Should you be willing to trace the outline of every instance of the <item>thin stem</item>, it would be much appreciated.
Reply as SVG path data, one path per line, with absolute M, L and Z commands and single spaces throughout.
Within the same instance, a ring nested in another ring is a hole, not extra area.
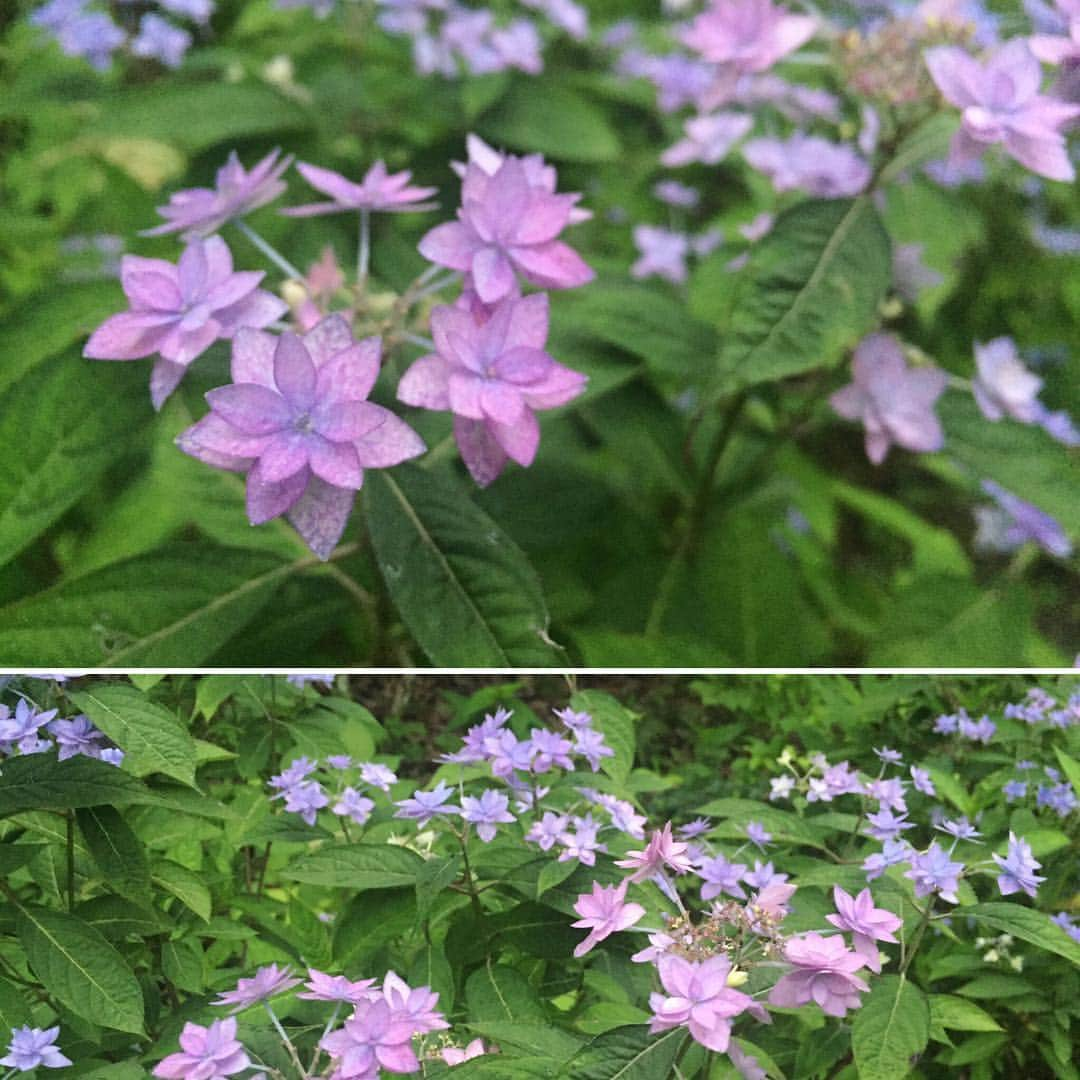
M 273 262 L 290 278 L 303 281 L 305 275 L 257 233 L 243 219 L 236 219 L 234 223 L 238 230 L 268 258 Z
M 405 331 L 400 331 L 399 337 L 408 342 L 428 350 L 435 351 L 436 347 L 435 343 L 430 338 L 418 335 Z
M 438 292 L 459 280 L 461 276 L 460 272 L 454 271 L 444 277 L 439 279 L 411 294 L 411 302 L 414 303 L 434 293 Z
M 307 1072 L 307 1076 L 314 1076 L 322 1053 L 322 1042 L 332 1030 L 340 1013 L 343 1002 L 339 1000 L 335 1005 L 333 1012 L 324 1029 L 320 1038 L 316 1044 L 313 1058 Z
M 298 1072 L 298 1076 L 303 1080 L 306 1074 L 295 1047 L 270 1005 L 269 1001 L 264 1001 L 263 1003 L 270 1019 Z
M 66 843 L 67 865 L 67 900 L 68 912 L 72 911 L 74 904 L 74 887 L 75 871 L 74 848 L 74 816 L 73 811 L 69 810 L 66 816 Z
M 370 257 L 370 211 L 366 208 L 360 208 L 360 215 L 357 266 L 357 279 L 362 288 L 366 283 Z
M 921 918 L 910 946 L 906 951 L 899 973 L 902 976 L 906 974 L 920 945 L 931 920 L 933 905 L 932 900 L 921 913 Z
M 463 872 L 466 887 L 468 891 L 474 912 L 479 917 L 483 918 L 483 909 L 477 892 L 469 858 L 466 839 L 467 825 L 466 830 L 459 834 L 459 840 L 463 856 Z

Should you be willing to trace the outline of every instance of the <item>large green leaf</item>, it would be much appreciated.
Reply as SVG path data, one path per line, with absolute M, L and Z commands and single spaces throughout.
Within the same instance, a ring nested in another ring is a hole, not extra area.
M 80 754 L 61 762 L 51 755 L 15 756 L 5 761 L 0 777 L 0 817 L 36 809 L 61 810 L 95 806 L 154 801 L 154 796 L 134 777 L 113 765 Z
M 517 969 L 504 964 L 492 964 L 489 957 L 487 963 L 476 969 L 468 978 L 465 989 L 469 1015 L 474 1022 L 485 1022 L 491 1020 L 504 1021 L 543 1020 L 545 1015 L 543 1006 L 535 990 Z
M 140 777 L 152 773 L 162 773 L 194 787 L 195 744 L 185 727 L 167 710 L 151 701 L 133 686 L 114 684 L 72 694 L 72 699 L 91 721 L 125 752 L 129 769 Z
M 594 728 L 603 734 L 605 743 L 613 752 L 613 756 L 601 759 L 601 767 L 617 784 L 626 785 L 634 762 L 636 743 L 635 726 L 638 716 L 604 691 L 584 690 L 573 694 L 569 706 L 575 710 L 588 713 L 592 716 Z
M 1071 454 L 1038 426 L 1022 424 L 1006 419 L 994 423 L 985 418 L 969 395 L 948 394 L 939 402 L 938 409 L 946 435 L 946 451 L 966 464 L 977 477 L 995 480 L 1003 487 L 1056 518 L 1071 536 L 1080 536 L 1080 501 L 1075 497 L 1080 485 L 1080 455 Z
M 651 1035 L 646 1025 L 630 1025 L 612 1030 L 596 1037 L 569 1061 L 560 1076 L 564 1080 L 669 1080 L 675 1060 L 687 1033 L 679 1026 L 659 1035 Z
M 599 162 L 615 160 L 620 151 L 617 135 L 598 106 L 572 89 L 546 81 L 541 90 L 534 81 L 518 83 L 478 125 L 481 134 L 492 142 L 514 149 L 544 153 L 560 161 Z
M 138 981 L 121 954 L 95 929 L 74 915 L 37 908 L 20 909 L 17 924 L 18 936 L 30 967 L 49 993 L 79 1016 L 106 1028 L 135 1033 L 143 1032 L 143 997 Z
M 723 342 L 720 360 L 721 376 L 728 384 L 753 385 L 837 364 L 845 352 L 873 327 L 879 304 L 891 283 L 891 244 L 870 198 L 863 196 L 853 200 L 807 201 L 780 215 L 772 231 L 752 249 L 729 326 L 720 328 Z
M 860 1080 L 900 1080 L 909 1074 L 912 1058 L 923 1051 L 928 1043 L 930 1031 L 930 1010 L 925 995 L 902 975 L 886 975 L 876 980 L 857 1013 L 852 1028 L 852 1046 Z
M 0 1030 L 6 1033 L 16 1027 L 30 1023 L 31 1015 L 29 1003 L 24 999 L 20 990 L 15 984 L 0 977 Z
M 221 646 L 259 614 L 296 566 L 264 554 L 190 543 L 175 545 L 62 582 L 45 591 L 0 609 L 0 665 L 133 666 L 192 666 L 208 660 Z
M 72 354 L 62 359 L 32 370 L 0 398 L 0 445 L 7 447 L 0 475 L 0 564 L 9 560 L 80 500 L 103 472 L 129 449 L 132 440 L 152 412 L 121 365 L 95 365 Z
M 558 655 L 547 637 L 548 615 L 539 581 L 520 549 L 470 498 L 459 484 L 414 466 L 404 466 L 390 472 L 371 470 L 365 480 L 364 508 L 372 544 L 392 598 L 416 640 L 436 665 L 449 667 L 476 666 L 511 667 L 546 666 L 556 663 Z
M 84 807 L 77 811 L 77 820 L 85 842 L 109 889 L 136 902 L 148 903 L 150 899 L 150 875 L 149 866 L 142 843 L 118 811 L 112 806 Z
M 281 874 L 285 878 L 305 883 L 335 887 L 348 887 L 356 891 L 414 886 L 423 864 L 421 857 L 406 848 L 394 845 L 357 843 L 327 846 L 293 860 Z
M 1080 943 L 1076 942 L 1060 927 L 1053 923 L 1048 915 L 1016 903 L 988 902 L 963 907 L 962 912 L 964 917 L 977 919 L 993 929 L 1012 935 L 1080 965 Z

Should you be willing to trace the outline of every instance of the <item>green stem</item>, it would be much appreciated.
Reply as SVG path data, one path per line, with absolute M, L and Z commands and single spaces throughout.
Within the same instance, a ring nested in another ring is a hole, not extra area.
M 906 974 L 920 945 L 931 920 L 933 905 L 932 900 L 921 913 L 921 918 L 910 946 L 906 950 L 899 974 L 902 976 Z
M 366 286 L 370 257 L 370 211 L 366 208 L 360 208 L 360 215 L 357 264 L 357 273 L 358 285 L 362 289 Z
M 268 258 L 284 272 L 287 277 L 300 281 L 304 281 L 304 274 L 256 232 L 242 219 L 237 219 L 233 222 L 239 231 Z

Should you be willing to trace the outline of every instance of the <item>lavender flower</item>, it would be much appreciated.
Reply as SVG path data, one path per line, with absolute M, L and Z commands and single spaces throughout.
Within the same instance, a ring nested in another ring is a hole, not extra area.
M 1046 552 L 1060 558 L 1069 558 L 1073 549 L 1072 543 L 1058 521 L 1037 507 L 1013 494 L 994 481 L 984 480 L 981 488 L 997 502 L 997 508 L 977 508 L 979 528 L 976 538 L 977 545 L 1000 550 L 1011 550 L 1029 541 L 1034 542 Z
M 585 939 L 574 948 L 574 957 L 581 957 L 613 933 L 625 930 L 639 921 L 645 914 L 645 909 L 637 903 L 627 903 L 625 898 L 629 882 L 629 878 L 616 886 L 603 886 L 593 881 L 592 893 L 579 896 L 574 905 L 574 911 L 581 917 L 571 925 L 580 928 L 588 928 L 589 932 Z
M 395 803 L 398 808 L 394 817 L 415 820 L 418 828 L 423 828 L 435 816 L 452 816 L 462 813 L 458 807 L 445 805 L 455 791 L 442 780 L 432 791 L 428 792 L 418 790 L 410 797 Z
M 7 1055 L 0 1059 L 0 1066 L 8 1067 L 20 1072 L 26 1072 L 39 1067 L 52 1068 L 60 1068 L 72 1065 L 72 1061 L 63 1054 L 55 1044 L 59 1034 L 59 1025 L 44 1030 L 25 1025 L 11 1030 L 11 1037 Z
M 732 972 L 730 960 L 723 956 L 714 956 L 700 962 L 694 962 L 675 955 L 664 955 L 657 961 L 657 970 L 665 993 L 653 993 L 650 997 L 650 1007 L 653 1014 L 649 1031 L 654 1034 L 680 1026 L 686 1026 L 694 1040 L 711 1050 L 722 1053 L 728 1050 L 731 1033 L 731 1020 L 754 1005 L 753 998 L 728 986 L 728 979 Z
M 917 897 L 926 897 L 934 893 L 951 903 L 958 903 L 956 892 L 959 886 L 959 878 L 964 869 L 964 863 L 951 861 L 949 854 L 934 841 L 925 853 L 912 852 L 909 859 L 910 869 L 903 875 L 915 882 L 915 893 Z
M 982 413 L 990 420 L 996 421 L 1007 415 L 1025 423 L 1033 423 L 1041 413 L 1037 397 L 1043 381 L 1030 372 L 1019 358 L 1015 344 L 1010 337 L 998 337 L 985 344 L 975 343 L 975 356 L 978 373 L 973 382 L 973 394 Z
M 840 1017 L 860 1005 L 859 993 L 866 992 L 870 987 L 853 973 L 868 964 L 866 957 L 858 952 L 849 951 L 842 937 L 809 933 L 788 939 L 783 956 L 795 968 L 780 979 L 770 991 L 768 1002 L 783 1007 L 794 1007 L 817 1003 L 827 1015 Z
M 300 984 L 301 980 L 293 977 L 291 969 L 287 966 L 279 968 L 276 962 L 258 969 L 253 978 L 240 978 L 235 989 L 220 994 L 212 1003 L 220 1006 L 229 1005 L 233 1006 L 232 1012 L 237 1012 L 284 992 Z M 235 1037 L 235 1019 L 218 1022 L 223 1025 L 219 1030 L 223 1040 Z M 224 1026 L 231 1023 L 231 1029 Z
M 49 733 L 55 738 L 58 749 L 58 759 L 62 761 L 79 754 L 91 757 L 98 757 L 102 749 L 98 744 L 104 737 L 103 733 L 96 729 L 86 716 L 81 714 L 71 719 L 60 719 L 52 721 L 48 726 Z
M 338 799 L 331 811 L 338 816 L 346 816 L 359 825 L 364 825 L 369 819 L 375 804 L 371 799 L 364 796 L 351 787 L 346 787 L 341 792 Z
M 672 826 L 670 820 L 660 830 L 655 830 L 644 849 L 628 852 L 627 857 L 615 862 L 616 866 L 634 870 L 628 880 L 632 882 L 642 881 L 668 868 L 677 874 L 683 874 L 693 868 L 687 854 L 687 844 L 674 840 L 672 833 Z
M 509 801 L 506 795 L 494 789 L 487 789 L 478 797 L 464 796 L 461 801 L 461 813 L 462 819 L 476 825 L 479 838 L 486 843 L 494 839 L 498 824 L 513 823 L 515 819 L 508 809 Z
M 230 1016 L 205 1027 L 190 1022 L 186 1023 L 179 1037 L 181 1052 L 169 1055 L 154 1068 L 153 1075 L 168 1080 L 191 1080 L 195 1077 L 205 1077 L 212 1080 L 229 1076 L 251 1067 L 252 1063 L 245 1049 L 237 1039 L 237 1020 Z
M 729 862 L 722 854 L 716 857 L 704 859 L 697 872 L 704 883 L 701 890 L 701 900 L 709 900 L 721 894 L 726 894 L 744 900 L 746 895 L 740 884 L 748 867 L 744 864 Z
M 658 276 L 675 284 L 686 282 L 687 274 L 686 260 L 690 250 L 690 238 L 684 233 L 650 225 L 637 225 L 633 231 L 633 241 L 640 254 L 630 269 L 631 277 L 642 279 L 652 276 Z
M 761 72 L 767 70 L 781 58 L 799 48 L 812 37 L 817 27 L 817 22 L 813 17 L 789 14 L 769 0 L 713 0 L 708 9 L 696 18 L 682 36 L 683 42 L 710 62 L 727 66 L 739 73 Z
M 766 137 L 751 140 L 743 146 L 743 155 L 752 168 L 767 175 L 778 193 L 799 189 L 820 198 L 835 198 L 856 195 L 866 187 L 871 177 L 871 167 L 849 145 L 832 143 L 822 138 L 797 132 L 786 139 Z
M 351 981 L 343 976 L 331 976 L 315 969 L 308 968 L 309 980 L 305 985 L 306 991 L 297 994 L 297 998 L 320 1001 L 345 1001 L 357 1004 L 369 1001 L 378 994 L 378 990 L 373 993 L 374 979 Z
M 745 114 L 730 112 L 719 112 L 709 115 L 695 116 L 684 123 L 684 137 L 661 154 L 660 162 L 669 167 L 679 167 L 695 162 L 711 165 L 717 164 L 725 158 L 736 143 L 753 128 L 753 118 Z
M 287 208 L 281 211 L 285 216 L 306 217 L 357 210 L 383 212 L 400 212 L 428 210 L 437 204 L 424 202 L 437 192 L 437 188 L 410 186 L 411 172 L 405 171 L 394 174 L 388 172 L 381 159 L 371 166 L 359 184 L 350 181 L 338 173 L 302 162 L 297 164 L 297 169 L 312 187 L 330 196 L 332 201 Z
M 185 55 L 192 42 L 192 35 L 187 31 L 174 25 L 159 15 L 151 12 L 144 15 L 140 21 L 138 34 L 131 40 L 130 47 L 133 55 L 159 60 L 164 66 L 175 69 L 180 66 Z
M 1010 895 L 1021 890 L 1031 897 L 1035 897 L 1038 884 L 1046 879 L 1034 873 L 1042 865 L 1033 858 L 1030 844 L 1010 831 L 1006 857 L 992 852 L 992 858 L 1002 872 L 997 878 L 997 884 L 1002 895 Z
M 881 967 L 879 952 L 876 942 L 896 943 L 895 931 L 902 925 L 902 919 L 887 910 L 875 908 L 870 889 L 862 889 L 855 898 L 836 885 L 833 895 L 837 913 L 826 916 L 827 921 L 839 929 L 851 932 L 854 951 L 865 958 L 868 967 L 876 973 L 880 973 Z

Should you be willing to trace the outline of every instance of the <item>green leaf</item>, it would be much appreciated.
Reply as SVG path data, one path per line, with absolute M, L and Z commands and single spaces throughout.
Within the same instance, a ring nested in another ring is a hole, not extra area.
M 1080 762 L 1066 753 L 1059 747 L 1055 747 L 1055 754 L 1058 760 L 1062 770 L 1069 782 L 1077 793 L 1080 793 Z
M 931 1022 L 934 1026 L 954 1030 L 984 1032 L 1003 1030 L 990 1014 L 972 1002 L 958 996 L 947 994 L 930 994 L 929 999 Z
M 645 1025 L 632 1025 L 614 1029 L 597 1036 L 569 1061 L 560 1076 L 564 1080 L 668 1080 L 686 1034 L 681 1027 L 674 1028 L 660 1035 L 651 1035 Z
M 501 1021 L 544 1020 L 545 1010 L 535 990 L 520 972 L 506 964 L 492 964 L 489 956 L 487 962 L 472 973 L 467 980 L 465 990 L 469 1016 L 474 1022 L 493 1020 Z
M 18 844 L 7 842 L 0 844 L 0 879 L 5 879 L 12 873 L 28 863 L 39 852 L 41 845 L 37 843 L 22 843 Z
M 0 609 L 0 665 L 133 666 L 189 666 L 203 663 L 260 613 L 295 567 L 272 556 L 200 544 L 178 544 L 59 583 L 50 589 Z
M 392 599 L 418 643 L 435 665 L 451 667 L 470 666 L 521 667 L 553 665 L 559 657 L 547 636 L 549 618 L 538 579 L 520 549 L 448 476 L 435 476 L 415 466 L 402 466 L 391 472 L 373 469 L 366 478 L 364 508 L 372 545 Z
M 931 161 L 946 158 L 951 139 L 957 127 L 957 118 L 954 113 L 943 111 L 933 115 L 919 125 L 903 139 L 888 163 L 882 170 L 879 179 L 879 187 L 884 188 L 895 179 Z
M 823 850 L 827 849 L 826 840 L 834 833 L 832 829 L 813 825 L 813 819 L 806 820 L 791 812 L 754 800 L 735 798 L 719 798 L 697 807 L 696 813 L 723 819 L 729 819 L 736 823 L 742 835 L 745 835 L 745 824 L 750 821 L 758 821 L 778 840 L 792 842 Z
M 422 947 L 410 966 L 407 981 L 410 986 L 427 986 L 439 994 L 438 1009 L 445 1014 L 450 1014 L 453 1008 L 455 983 L 454 973 L 446 957 L 445 951 L 441 944 L 428 941 Z
M 144 938 L 170 931 L 172 923 L 155 909 L 141 906 L 116 895 L 100 895 L 77 905 L 73 913 L 110 939 L 120 939 L 132 936 Z
M 860 1080 L 899 1080 L 909 1074 L 912 1058 L 924 1050 L 929 1040 L 930 1028 L 930 1010 L 925 995 L 902 975 L 886 975 L 877 979 L 856 1014 L 852 1029 L 852 1046 Z
M 138 779 L 112 765 L 80 754 L 61 762 L 51 755 L 28 755 L 6 759 L 0 778 L 0 817 L 35 809 L 59 810 L 133 802 L 152 802 L 155 798 Z
M 176 940 L 166 940 L 162 946 L 162 970 L 166 978 L 176 987 L 189 993 L 197 994 L 202 992 L 205 985 L 204 956 L 202 948 L 197 939 L 192 937 L 187 937 Z
M 136 902 L 150 903 L 150 868 L 142 843 L 118 811 L 112 806 L 80 808 L 77 812 L 78 824 L 88 848 L 109 889 Z
M 137 979 L 120 953 L 95 929 L 74 915 L 37 908 L 20 909 L 17 924 L 18 936 L 30 967 L 49 993 L 79 1016 L 105 1028 L 141 1034 L 143 1030 L 143 997 Z
M 437 897 L 455 881 L 460 873 L 463 861 L 460 855 L 454 854 L 444 858 L 437 857 L 425 860 L 417 870 L 415 886 L 418 918 L 423 919 L 427 917 Z
M 480 133 L 495 144 L 513 149 L 542 153 L 557 160 L 593 163 L 616 160 L 620 152 L 618 137 L 600 108 L 574 90 L 546 80 L 540 91 L 535 81 L 516 83 L 492 112 L 486 115 L 477 127 Z
M 125 752 L 127 767 L 138 776 L 161 773 L 194 787 L 195 745 L 187 730 L 170 712 L 153 702 L 133 687 L 121 684 L 112 684 L 72 694 L 72 699 L 91 721 Z
M 604 735 L 604 740 L 608 747 L 614 751 L 614 756 L 601 759 L 601 767 L 618 785 L 627 785 L 633 765 L 636 747 L 635 723 L 640 718 L 604 691 L 584 690 L 572 695 L 569 706 L 575 710 L 589 713 L 593 718 L 593 726 Z
M 207 721 L 212 720 L 218 709 L 227 699 L 243 690 L 245 682 L 251 682 L 253 677 L 242 675 L 204 675 L 199 678 L 196 688 L 195 705 L 195 713 L 204 717 Z
M 0 398 L 0 445 L 19 450 L 5 455 L 5 468 L 0 471 L 0 565 L 9 561 L 86 494 L 105 470 L 124 454 L 152 413 L 119 365 L 94 365 L 78 356 L 69 356 L 31 371 Z
M 988 902 L 963 907 L 963 916 L 974 918 L 1001 932 L 1010 934 L 1050 952 L 1061 956 L 1075 964 L 1080 965 L 1080 944 L 1074 940 L 1046 914 L 1016 903 Z
M 30 1007 L 15 984 L 6 979 L 0 977 L 0 1030 L 6 1033 L 14 1028 L 30 1023 L 31 1019 Z
M 891 280 L 891 244 L 870 198 L 863 196 L 853 200 L 807 201 L 779 215 L 773 230 L 752 249 L 729 326 L 720 328 L 724 339 L 720 359 L 721 376 L 745 387 L 833 365 L 871 328 Z
M 211 894 L 199 875 L 182 865 L 170 860 L 163 860 L 154 864 L 151 873 L 153 882 L 176 898 L 205 922 L 209 921 L 212 909 L 212 901 Z
M 281 873 L 284 878 L 310 884 L 350 888 L 357 891 L 415 886 L 423 861 L 420 856 L 404 847 L 385 844 L 358 843 L 327 846 L 293 860 Z

